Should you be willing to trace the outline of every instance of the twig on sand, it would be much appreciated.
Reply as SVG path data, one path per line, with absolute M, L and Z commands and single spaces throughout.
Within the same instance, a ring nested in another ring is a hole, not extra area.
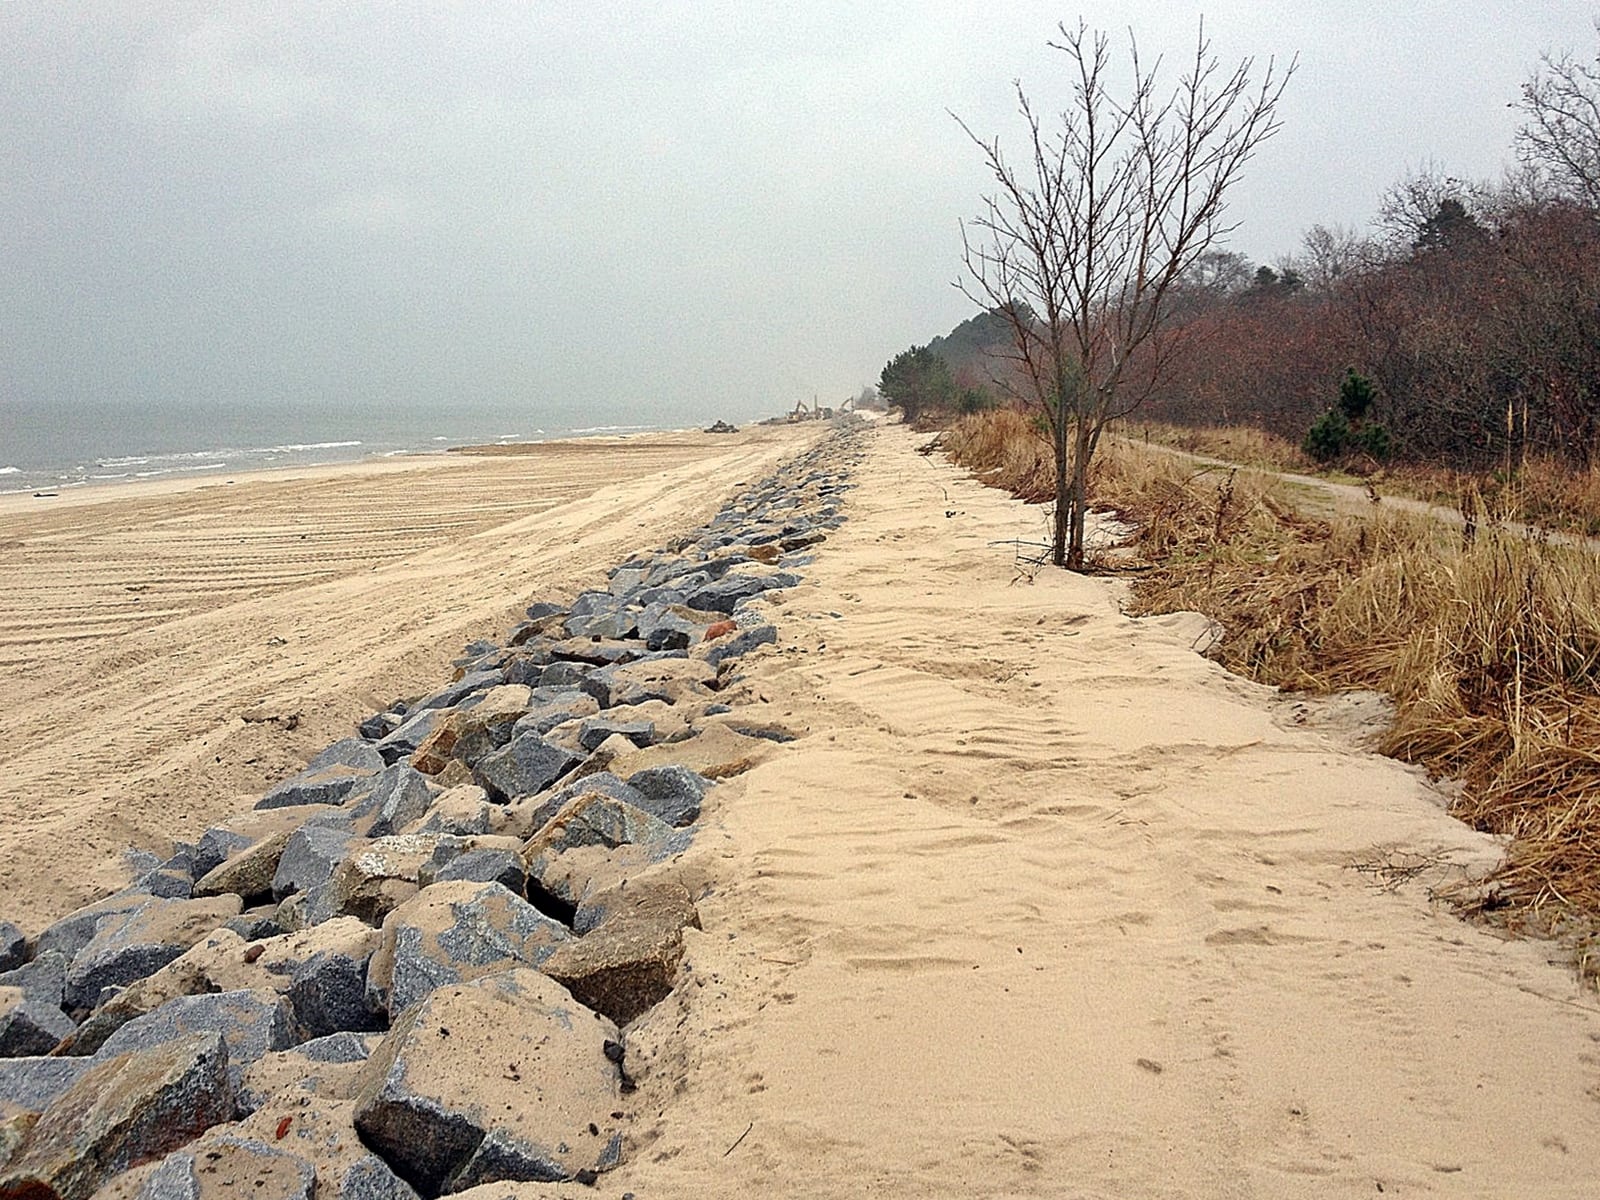
M 742 1132 L 736 1140 L 724 1152 L 723 1157 L 729 1156 L 745 1138 L 753 1128 L 753 1120 L 747 1126 L 746 1130 Z

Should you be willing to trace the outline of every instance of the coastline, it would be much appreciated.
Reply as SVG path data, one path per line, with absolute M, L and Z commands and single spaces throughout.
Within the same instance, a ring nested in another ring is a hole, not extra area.
M 12 683 L 0 726 L 0 888 L 13 899 L 11 918 L 30 928 L 122 883 L 118 856 L 129 844 L 157 850 L 230 814 L 369 712 L 439 679 L 467 641 L 505 632 L 533 593 L 572 595 L 633 550 L 703 520 L 727 492 L 812 440 L 808 429 L 757 427 L 735 436 L 675 433 L 624 439 L 549 442 L 514 456 L 434 455 L 241 473 L 233 484 L 209 478 L 167 479 L 89 488 L 49 500 L 19 497 L 0 502 L 10 578 L 0 598 L 0 662 Z
M 169 495 L 203 486 L 230 486 L 267 477 L 315 478 L 324 473 L 359 467 L 379 469 L 390 462 L 410 468 L 422 463 L 487 453 L 526 453 L 508 448 L 584 442 L 613 444 L 639 438 L 668 438 L 698 434 L 698 428 L 678 428 L 578 431 L 520 441 L 462 443 L 426 449 L 371 450 L 354 457 L 342 456 L 313 461 L 253 464 L 229 470 L 229 463 L 165 469 L 151 477 L 93 477 L 68 483 L 7 487 L 11 474 L 0 474 L 0 518 L 20 507 L 19 501 L 59 502 L 87 496 L 91 501 L 119 495 L 119 489 L 132 489 L 127 495 Z M 329 443 L 328 449 L 354 447 L 361 442 Z M 318 446 L 305 446 L 300 449 L 314 451 Z

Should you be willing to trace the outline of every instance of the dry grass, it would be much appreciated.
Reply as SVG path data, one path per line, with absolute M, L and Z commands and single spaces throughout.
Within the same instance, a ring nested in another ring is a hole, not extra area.
M 1151 442 L 1181 449 L 1193 454 L 1223 459 L 1240 465 L 1280 471 L 1309 472 L 1318 470 L 1318 465 L 1301 451 L 1297 444 L 1271 433 L 1250 426 L 1219 426 L 1187 427 L 1154 422 L 1130 421 L 1120 430 L 1125 437 L 1138 441 Z
M 1517 930 L 1572 934 L 1582 948 L 1600 925 L 1600 571 L 1592 555 L 1484 525 L 1468 544 L 1459 531 L 1419 517 L 1379 509 L 1365 516 L 1314 521 L 1296 512 L 1283 486 L 1259 473 L 1195 467 L 1124 441 L 1103 451 L 1096 474 L 1096 496 L 1139 524 L 1141 567 L 1132 577 L 1137 612 L 1199 611 L 1220 622 L 1228 634 L 1211 653 L 1231 669 L 1271 685 L 1318 692 L 1367 687 L 1392 696 L 1397 717 L 1382 742 L 1384 751 L 1461 783 L 1454 813 L 1471 825 L 1512 838 L 1507 859 L 1490 880 L 1451 895 L 1458 904 Z M 986 429 L 958 428 L 947 440 L 955 458 L 1002 487 L 1014 476 L 1048 494 L 1048 457 L 1019 471 L 1035 451 L 1010 416 Z
M 1482 514 L 1487 520 L 1530 524 L 1565 533 L 1587 536 L 1600 536 L 1600 471 L 1576 471 L 1548 456 L 1532 456 L 1517 472 L 1493 471 L 1469 472 L 1417 464 L 1359 465 L 1358 474 L 1380 491 Z M 1249 467 L 1310 474 L 1339 479 L 1349 473 L 1312 461 L 1294 442 L 1249 426 L 1186 427 L 1153 422 L 1129 422 L 1120 430 L 1126 439 L 1163 445 Z
M 1029 503 L 1042 503 L 1053 499 L 1055 482 L 1052 448 L 1047 438 L 1027 414 L 1008 408 L 957 419 L 942 434 L 939 445 L 956 462 L 967 466 L 986 484 L 1000 488 Z

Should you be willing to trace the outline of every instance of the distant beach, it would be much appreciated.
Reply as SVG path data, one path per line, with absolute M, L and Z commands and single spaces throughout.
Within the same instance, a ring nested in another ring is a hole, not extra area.
M 354 409 L 340 406 L 290 405 L 252 408 L 130 403 L 86 405 L 0 404 L 0 494 L 63 490 L 113 483 L 356 461 L 385 456 L 438 453 L 465 445 L 530 442 L 656 431 L 681 423 L 586 423 L 579 419 L 542 415 L 530 407 Z

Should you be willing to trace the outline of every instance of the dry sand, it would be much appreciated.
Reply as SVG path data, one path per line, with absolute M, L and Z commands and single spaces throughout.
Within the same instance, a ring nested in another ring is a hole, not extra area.
M 1008 539 L 1039 537 L 1043 516 L 911 452 L 912 436 L 894 427 L 874 433 L 850 515 L 779 610 L 781 644 L 747 660 L 735 701 L 798 736 L 716 790 L 688 869 L 712 881 L 680 991 L 631 1030 L 633 1155 L 601 1188 L 495 1187 L 497 1195 L 816 1196 L 1332 1197 L 1390 1195 L 1589 1197 L 1600 1191 L 1600 1010 L 1542 944 L 1502 942 L 1429 905 L 1427 885 L 1494 856 L 1498 847 L 1448 818 L 1424 779 L 1192 653 L 1194 621 L 1122 617 L 1115 584 L 1050 572 L 1019 581 Z M 35 921 L 92 889 L 94 856 L 131 837 L 184 834 L 235 806 L 381 699 L 431 683 L 466 636 L 501 631 L 528 594 L 571 591 L 610 562 L 710 513 L 728 476 L 755 477 L 803 433 L 780 431 L 708 449 L 664 447 L 630 479 L 550 505 L 534 463 L 496 459 L 420 474 L 252 484 L 253 497 L 191 495 L 4 522 L 25 603 L 5 601 L 10 696 L 3 710 L 5 906 Z M 108 603 L 137 579 L 155 583 L 138 603 L 181 612 L 145 623 Z M 328 540 L 328 556 L 296 560 L 300 519 Z M 125 629 L 53 641 L 117 619 Z M 297 729 L 260 719 L 297 713 Z
M 1171 1197 L 1591 1197 L 1600 1193 L 1600 1012 L 1546 945 L 1501 941 L 1428 904 L 1427 885 L 1497 855 L 1498 846 L 1450 819 L 1417 773 L 1304 721 L 1305 711 L 1193 654 L 1196 621 L 1121 616 L 1115 584 L 1051 571 L 1017 582 L 1010 538 L 1040 539 L 1044 517 L 911 452 L 909 434 L 881 431 L 841 529 L 778 616 L 787 640 L 748 674 L 758 711 L 803 736 L 716 793 L 721 835 L 702 839 L 705 868 L 724 882 L 701 906 L 706 931 L 692 939 L 689 1001 L 650 1015 L 629 1053 L 654 1056 L 637 1155 L 610 1186 L 646 1197 L 777 1195 Z

